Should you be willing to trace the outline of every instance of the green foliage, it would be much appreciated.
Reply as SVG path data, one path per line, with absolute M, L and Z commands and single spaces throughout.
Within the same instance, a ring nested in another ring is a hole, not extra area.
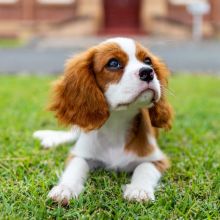
M 171 159 L 172 167 L 164 176 L 156 192 L 156 201 L 143 203 L 125 201 L 122 197 L 121 186 L 129 181 L 129 175 L 125 173 L 118 173 L 101 170 L 96 171 L 91 174 L 86 184 L 86 190 L 77 201 L 72 200 L 70 206 L 65 208 L 53 203 L 47 199 L 47 193 L 57 181 L 58 175 L 62 172 L 69 147 L 64 146 L 57 149 L 47 150 L 42 150 L 38 142 L 31 137 L 34 130 L 41 129 L 59 129 L 55 120 L 51 114 L 45 111 L 46 103 L 49 97 L 49 85 L 53 78 L 49 77 L 19 76 L 0 76 L 0 193 L 0 219 L 135 219 L 219 219 L 220 179 L 219 161 L 220 157 L 220 109 L 220 88 L 220 77 L 208 76 L 175 75 L 171 80 L 170 85 L 173 95 L 168 95 L 175 109 L 176 117 L 173 129 L 169 132 L 163 132 L 158 143 Z

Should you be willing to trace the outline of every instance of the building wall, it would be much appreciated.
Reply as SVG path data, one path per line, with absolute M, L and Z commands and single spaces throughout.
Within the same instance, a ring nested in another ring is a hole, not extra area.
M 88 33 L 98 34 L 102 30 L 104 30 L 104 35 L 106 30 L 105 15 L 104 0 L 0 0 L 0 34 L 5 32 L 4 21 L 9 22 L 19 21 L 29 24 L 40 24 L 41 26 L 46 23 L 50 24 L 55 22 L 72 21 L 71 28 L 67 25 L 66 30 L 73 30 L 81 35 L 81 30 L 88 29 Z M 171 19 L 176 24 L 181 23 L 190 28 L 192 21 L 192 17 L 187 11 L 185 6 L 178 6 L 171 4 L 171 0 L 140 0 L 140 6 L 138 22 L 140 23 L 133 26 L 138 28 L 137 29 L 133 28 L 133 33 L 162 34 L 166 32 L 170 32 L 175 29 Z M 211 13 L 205 17 L 206 24 L 220 30 L 220 0 L 209 0 L 211 7 Z M 116 25 L 121 23 L 120 14 L 119 12 L 115 23 Z M 115 35 L 122 30 L 122 27 L 116 28 L 111 28 L 116 31 Z M 112 10 L 114 10 L 114 0 L 110 1 Z M 125 18 L 130 16 L 126 13 L 121 13 Z M 180 26 L 178 31 L 184 29 L 184 26 Z M 126 0 L 117 0 L 122 2 L 126 2 Z M 129 28 L 128 32 L 132 32 Z M 35 28 L 35 25 L 31 26 Z
M 214 26 L 218 26 L 220 29 L 220 1 L 218 0 L 210 0 L 210 2 L 212 10 L 210 16 L 210 20 L 213 24 Z
M 155 23 L 154 20 L 155 17 L 162 17 L 166 16 L 167 12 L 167 6 L 165 0 L 142 0 L 140 15 L 141 28 L 146 32 L 151 32 L 154 28 Z
M 77 3 L 76 0 L 69 1 L 68 0 L 66 4 L 65 1 L 57 0 L 50 0 L 48 4 L 48 0 L 15 0 L 14 2 L 8 3 L 7 4 L 7 0 L 0 0 L 0 20 L 6 20 L 6 21 L 10 20 L 33 21 L 48 21 L 53 22 L 65 20 L 74 17 L 74 13 L 75 9 Z

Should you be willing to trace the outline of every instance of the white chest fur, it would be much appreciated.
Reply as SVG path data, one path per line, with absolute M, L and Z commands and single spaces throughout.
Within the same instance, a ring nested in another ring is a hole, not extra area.
M 107 168 L 112 169 L 117 169 L 131 171 L 135 165 L 144 161 L 152 160 L 160 158 L 162 154 L 159 148 L 148 157 L 138 157 L 137 155 L 130 152 L 126 152 L 124 149 L 126 142 L 126 134 L 132 119 L 138 111 L 138 109 L 132 107 L 124 111 L 123 110 L 112 112 L 110 117 L 103 127 L 101 129 L 93 131 L 86 133 L 82 132 L 76 144 L 72 150 L 72 154 L 88 159 L 97 160 L 103 162 Z

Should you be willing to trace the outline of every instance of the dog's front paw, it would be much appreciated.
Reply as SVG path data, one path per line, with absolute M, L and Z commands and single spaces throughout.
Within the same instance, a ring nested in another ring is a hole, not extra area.
M 139 186 L 132 184 L 128 184 L 124 186 L 124 198 L 130 201 L 144 201 L 155 200 L 154 191 L 152 187 L 145 187 Z
M 48 196 L 50 198 L 54 201 L 60 203 L 62 205 L 68 205 L 71 198 L 77 198 L 82 190 L 83 188 L 83 186 L 79 185 L 73 189 L 71 189 L 68 187 L 62 184 L 60 184 L 58 185 L 53 187 L 49 193 Z
M 44 148 L 52 148 L 58 146 L 60 144 L 59 139 L 60 138 L 56 133 L 55 131 L 44 130 L 41 130 L 37 131 L 33 133 L 33 137 L 39 140 L 40 140 L 41 144 Z

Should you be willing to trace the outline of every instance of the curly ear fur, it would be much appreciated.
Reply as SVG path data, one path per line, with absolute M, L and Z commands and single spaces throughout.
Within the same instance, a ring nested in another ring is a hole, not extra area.
M 149 109 L 150 119 L 151 117 L 151 122 L 154 127 L 169 129 L 172 127 L 173 111 L 171 106 L 167 100 L 165 94 L 165 88 L 169 87 L 168 86 L 168 81 L 167 79 L 169 75 L 169 71 L 164 63 L 157 58 L 155 56 L 153 60 L 153 65 L 159 81 L 160 81 L 162 94 L 160 99 L 153 107 Z
M 164 128 L 167 130 L 171 128 L 172 126 L 173 111 L 171 106 L 166 100 L 162 100 L 157 103 L 153 107 L 149 109 L 149 112 L 151 120 L 152 126 L 159 128 Z
M 92 67 L 93 57 L 95 52 L 95 48 L 91 48 L 91 49 L 69 60 L 66 65 L 65 72 L 64 76 L 54 84 L 54 96 L 51 104 L 49 107 L 50 110 L 55 112 L 56 116 L 61 123 L 68 125 L 76 125 L 83 129 L 87 131 L 100 128 L 102 126 L 109 116 L 109 111 L 107 103 L 105 99 L 104 95 L 98 86 L 96 82 Z

